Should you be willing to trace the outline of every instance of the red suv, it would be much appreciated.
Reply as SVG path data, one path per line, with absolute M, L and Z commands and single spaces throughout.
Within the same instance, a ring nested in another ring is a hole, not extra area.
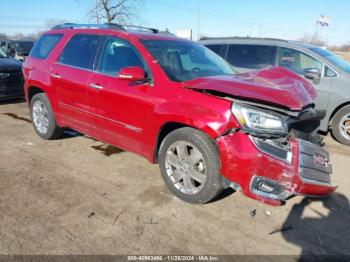
M 328 153 L 313 142 L 312 127 L 320 117 L 314 110 L 313 100 L 316 95 L 314 88 L 302 78 L 283 68 L 269 68 L 245 74 L 238 74 L 221 58 L 200 44 L 175 37 L 170 34 L 147 28 L 135 28 L 113 24 L 93 25 L 62 24 L 43 34 L 36 43 L 24 65 L 25 93 L 30 109 L 33 125 L 38 135 L 45 139 L 56 139 L 62 135 L 64 128 L 70 128 L 105 142 L 146 157 L 151 163 L 159 163 L 162 176 L 168 187 L 178 198 L 191 203 L 205 203 L 216 197 L 224 188 L 230 187 L 241 190 L 245 195 L 273 205 L 279 205 L 293 195 L 327 196 L 336 189 L 330 182 L 331 166 Z

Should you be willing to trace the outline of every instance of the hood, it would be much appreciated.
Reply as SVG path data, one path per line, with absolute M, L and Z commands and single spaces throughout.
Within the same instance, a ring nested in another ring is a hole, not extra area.
M 20 71 L 22 67 L 22 63 L 15 59 L 11 58 L 0 58 L 0 72 L 18 71 Z
M 271 67 L 265 69 L 232 76 L 216 76 L 200 78 L 188 81 L 184 83 L 187 88 L 197 90 L 202 90 L 213 91 L 225 94 L 234 98 L 239 98 L 269 104 L 279 105 L 281 107 L 286 107 L 291 110 L 298 111 L 308 105 L 313 104 L 316 97 L 316 92 L 313 86 L 301 77 L 286 69 L 281 67 Z

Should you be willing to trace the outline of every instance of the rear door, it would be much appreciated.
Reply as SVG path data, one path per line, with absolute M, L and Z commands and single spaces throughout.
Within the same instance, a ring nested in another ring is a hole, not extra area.
M 226 59 L 239 73 L 242 73 L 254 70 L 261 69 L 266 67 L 275 65 L 275 59 L 276 47 L 271 45 L 262 45 L 240 44 L 232 44 L 228 47 Z
M 53 64 L 51 74 L 52 82 L 56 89 L 58 104 L 62 120 L 67 126 L 87 134 L 92 134 L 93 129 L 96 129 L 94 116 L 91 111 L 88 94 L 90 89 L 88 85 L 92 76 L 96 57 L 102 36 L 92 34 L 75 34 L 68 42 L 59 57 L 57 62 Z

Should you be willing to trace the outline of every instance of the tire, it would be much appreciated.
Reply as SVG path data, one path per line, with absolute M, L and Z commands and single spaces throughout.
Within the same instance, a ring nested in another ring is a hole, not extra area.
M 339 110 L 335 115 L 332 121 L 331 130 L 332 134 L 337 141 L 345 145 L 346 145 L 350 146 L 350 109 L 350 105 L 348 105 Z M 349 125 L 349 129 L 346 131 L 343 129 Z
M 214 199 L 223 189 L 220 171 L 220 160 L 216 144 L 213 140 L 203 133 L 193 128 L 185 127 L 176 130 L 168 134 L 164 139 L 160 147 L 158 159 L 162 177 L 168 187 L 176 197 L 186 202 L 194 204 L 204 204 Z
M 31 118 L 33 125 L 34 129 L 38 135 L 42 138 L 46 140 L 51 140 L 59 138 L 63 135 L 63 129 L 58 126 L 55 119 L 50 103 L 47 97 L 43 92 L 38 94 L 34 95 L 30 102 L 30 110 Z M 46 121 L 45 124 L 41 125 L 38 123 L 43 123 L 43 121 Z M 41 108 L 41 111 L 37 108 Z

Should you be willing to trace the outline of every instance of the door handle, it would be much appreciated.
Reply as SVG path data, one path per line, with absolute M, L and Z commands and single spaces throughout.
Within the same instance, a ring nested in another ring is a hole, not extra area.
M 62 77 L 60 75 L 56 73 L 52 73 L 51 76 L 53 78 L 59 79 Z
M 100 85 L 98 84 L 90 84 L 90 88 L 91 88 L 95 89 L 100 90 L 104 88 Z

